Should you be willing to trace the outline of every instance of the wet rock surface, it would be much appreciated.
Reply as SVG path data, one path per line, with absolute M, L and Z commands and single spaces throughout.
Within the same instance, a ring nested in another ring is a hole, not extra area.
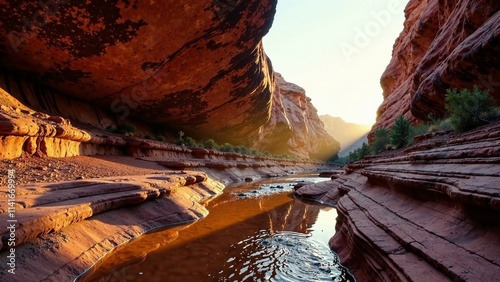
M 500 213 L 500 154 L 498 143 L 500 139 L 500 122 L 459 135 L 455 134 L 428 136 L 403 152 L 373 157 L 348 165 L 345 174 L 334 180 L 302 187 L 296 193 L 301 196 L 335 204 L 338 210 L 337 233 L 330 241 L 331 248 L 339 253 L 342 262 L 352 270 L 358 281 L 420 281 L 422 277 L 429 281 L 494 281 L 500 274 L 500 238 L 498 217 Z

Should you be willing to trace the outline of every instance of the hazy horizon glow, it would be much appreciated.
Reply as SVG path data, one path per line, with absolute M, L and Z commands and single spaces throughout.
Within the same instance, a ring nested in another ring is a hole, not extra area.
M 320 115 L 325 114 L 342 118 L 348 122 L 363 124 L 374 124 L 377 110 L 383 99 L 380 78 L 391 58 L 393 44 L 403 28 L 404 10 L 408 0 L 387 0 L 379 1 L 353 0 L 349 1 L 327 0 L 316 0 L 312 2 L 297 0 L 279 0 L 274 22 L 269 34 L 264 37 L 264 48 L 271 60 L 275 71 L 281 73 L 287 81 L 303 87 Z

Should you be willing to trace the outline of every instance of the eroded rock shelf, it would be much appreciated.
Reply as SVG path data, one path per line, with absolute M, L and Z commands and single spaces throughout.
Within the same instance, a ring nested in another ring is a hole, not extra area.
M 168 172 L 161 174 L 138 176 L 114 177 L 102 179 L 74 181 L 54 184 L 28 185 L 17 188 L 17 202 L 15 216 L 16 222 L 16 276 L 6 272 L 0 273 L 0 280 L 19 281 L 37 281 L 45 279 L 51 281 L 70 281 L 114 248 L 149 231 L 175 224 L 193 222 L 206 216 L 208 212 L 202 204 L 206 201 L 222 192 L 224 185 L 211 179 L 203 172 Z M 6 229 L 1 231 L 4 250 L 9 248 L 6 243 L 10 231 Z M 1 208 L 0 219 L 4 221 L 8 219 L 7 207 L 2 204 Z M 6 198 L 7 192 L 2 190 L 0 196 L 7 203 Z M 6 256 L 1 256 L 2 263 L 6 264 Z
M 500 274 L 500 224 L 498 220 L 500 213 L 500 152 L 498 144 L 500 140 L 500 122 L 463 134 L 431 134 L 417 138 L 418 143 L 403 152 L 376 156 L 350 165 L 346 169 L 346 173 L 336 175 L 334 180 L 322 184 L 304 186 L 296 192 L 301 196 L 336 205 L 338 210 L 337 233 L 330 241 L 331 248 L 338 252 L 343 262 L 353 270 L 358 281 L 445 281 L 495 281 Z

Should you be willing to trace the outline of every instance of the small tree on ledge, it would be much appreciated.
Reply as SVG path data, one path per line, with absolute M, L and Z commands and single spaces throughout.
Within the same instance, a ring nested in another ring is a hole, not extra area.
M 395 148 L 396 149 L 404 147 L 408 144 L 408 142 L 411 132 L 411 127 L 409 122 L 405 119 L 403 115 L 400 115 L 396 120 L 390 132 L 390 139 L 391 143 Z

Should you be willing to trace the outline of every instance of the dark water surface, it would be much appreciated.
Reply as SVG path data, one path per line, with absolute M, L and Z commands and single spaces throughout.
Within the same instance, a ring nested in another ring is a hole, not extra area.
M 295 199 L 291 194 L 293 184 L 304 179 L 297 177 L 292 178 L 269 180 L 262 182 L 228 187 L 222 195 L 206 205 L 211 213 L 205 219 L 188 226 L 180 226 L 145 235 L 119 248 L 78 281 L 236 281 L 355 281 L 338 262 L 338 258 L 326 245 L 335 232 L 336 209 Z M 321 179 L 306 179 L 317 181 Z

